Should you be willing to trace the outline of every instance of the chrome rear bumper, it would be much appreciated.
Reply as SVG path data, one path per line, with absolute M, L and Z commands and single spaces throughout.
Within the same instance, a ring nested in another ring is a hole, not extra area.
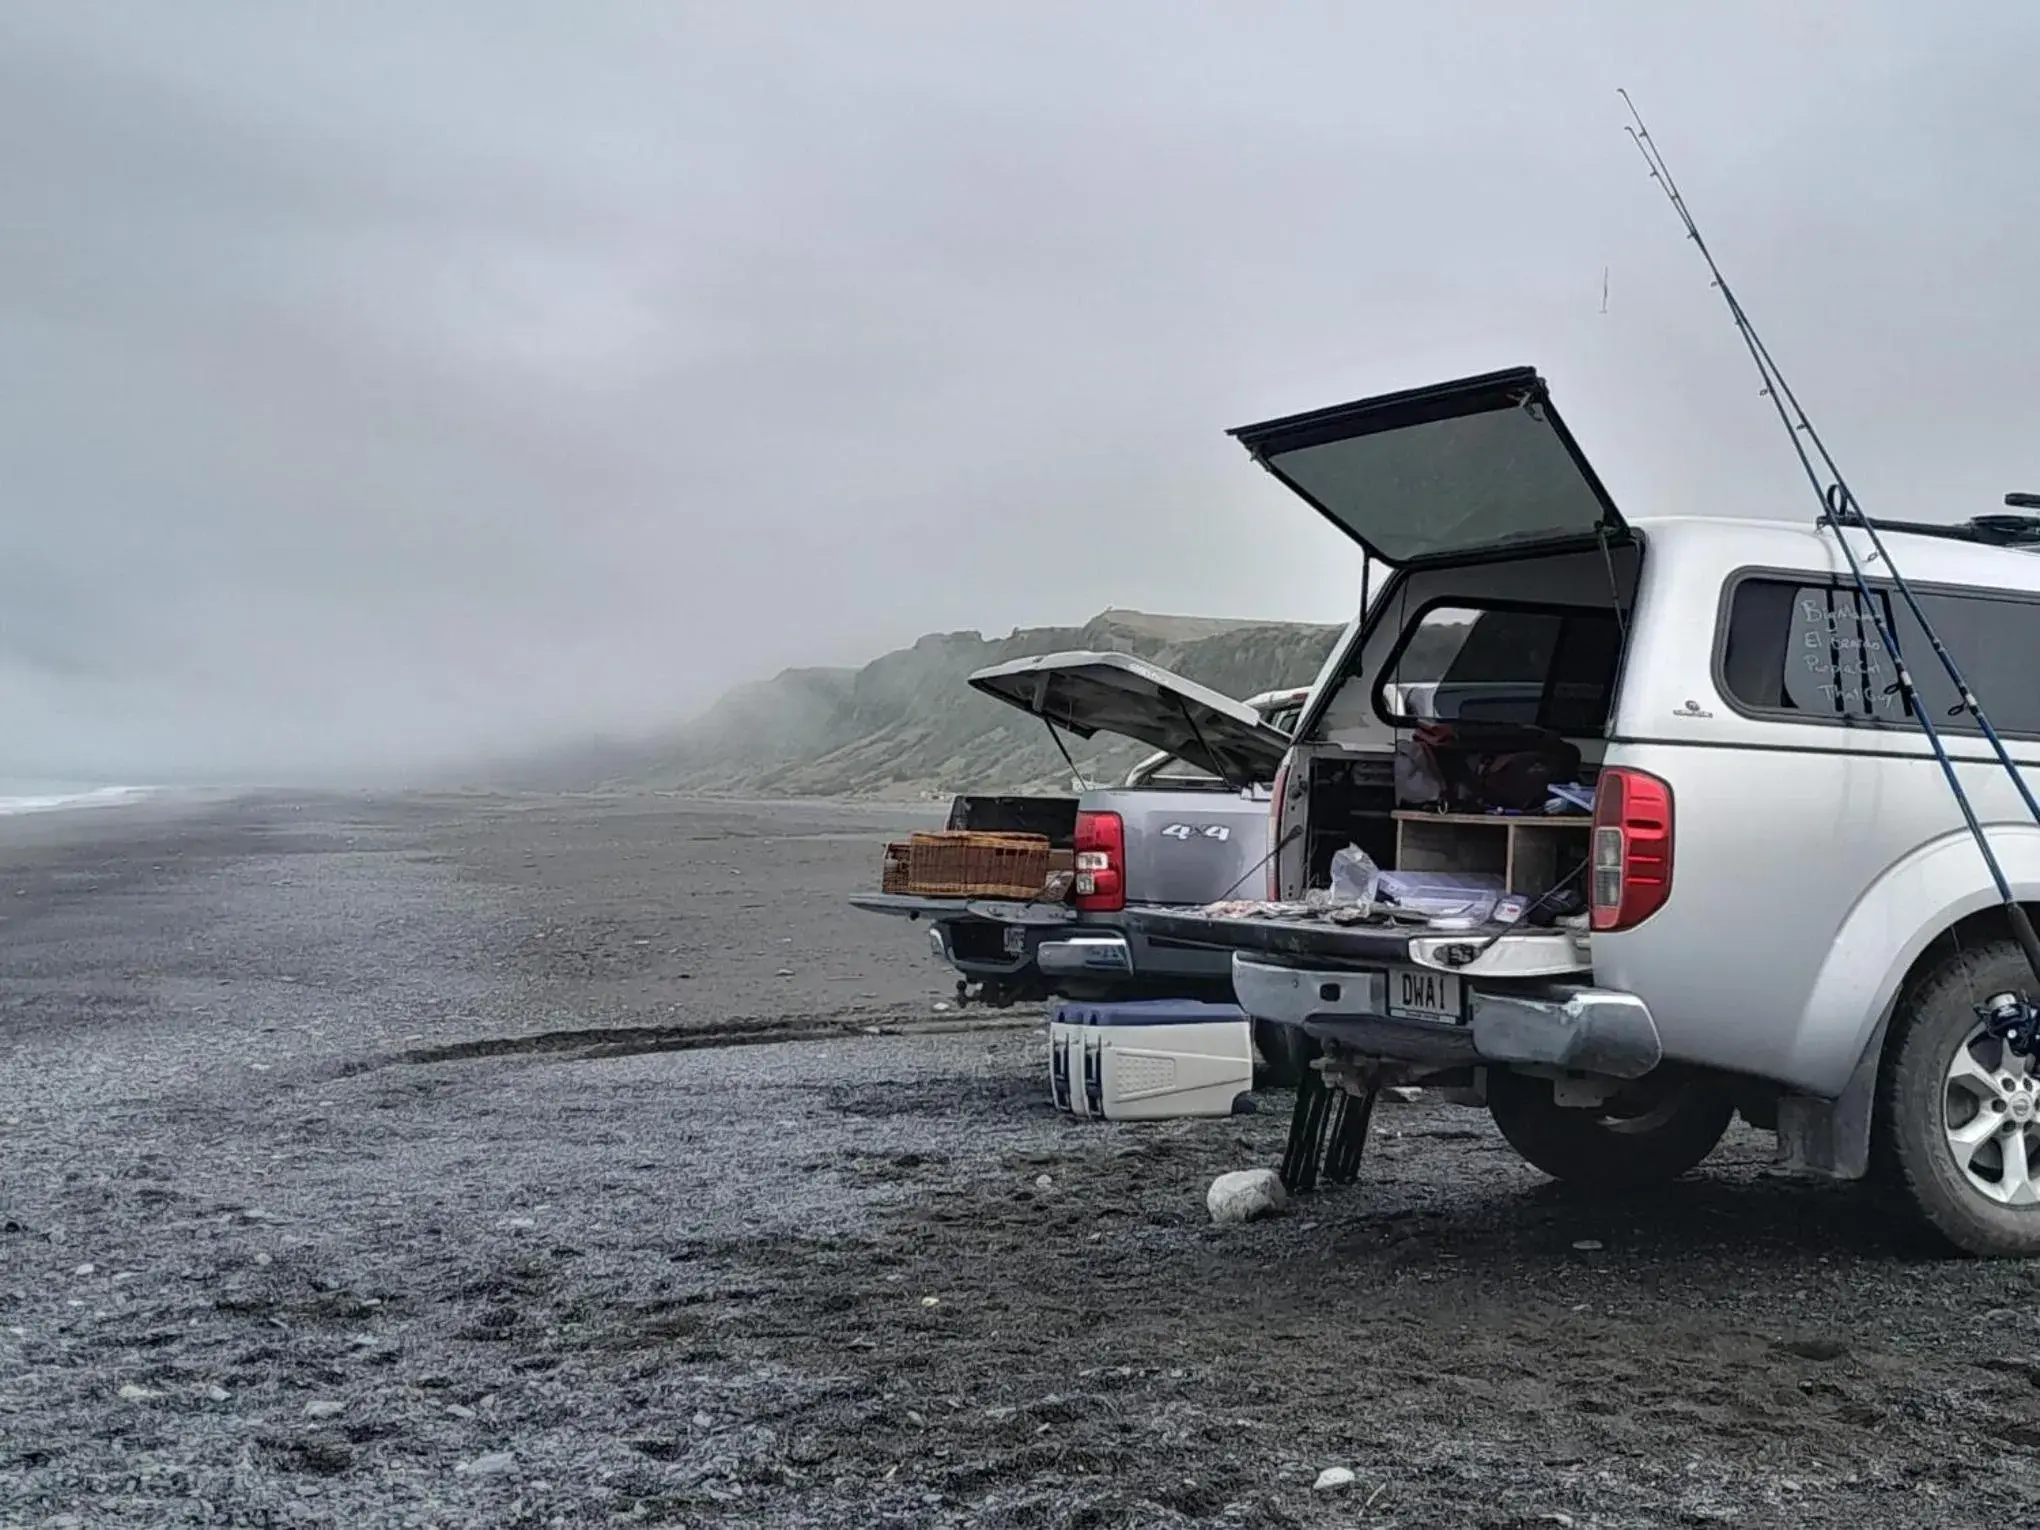
M 1096 934 L 1044 940 L 1035 948 L 1035 962 L 1043 974 L 1060 976 L 1111 973 L 1127 974 L 1133 971 L 1132 951 L 1124 936 L 1113 934 Z
M 1505 988 L 1479 986 L 1463 977 L 1466 1019 L 1458 1023 L 1391 1016 L 1387 1011 L 1387 974 L 1382 971 L 1304 968 L 1280 965 L 1240 953 L 1234 956 L 1233 977 L 1236 1000 L 1254 1018 L 1290 1026 L 1370 1055 L 1441 1066 L 1481 1063 L 1537 1064 L 1616 1078 L 1640 1078 L 1662 1061 L 1662 1044 L 1648 1007 L 1634 994 L 1565 983 L 1512 984 Z

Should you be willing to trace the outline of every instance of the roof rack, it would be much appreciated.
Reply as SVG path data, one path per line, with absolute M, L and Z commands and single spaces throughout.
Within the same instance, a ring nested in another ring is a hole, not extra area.
M 1977 544 L 2040 551 L 2040 515 L 2004 514 L 1981 515 L 1959 523 L 1925 523 L 1879 519 L 1874 523 L 1877 530 L 1933 537 Z M 2040 494 L 2006 494 L 2006 505 L 2018 509 L 2040 510 Z M 1860 511 L 1851 504 L 1840 510 L 1836 518 L 1843 525 L 1860 526 L 1866 523 Z

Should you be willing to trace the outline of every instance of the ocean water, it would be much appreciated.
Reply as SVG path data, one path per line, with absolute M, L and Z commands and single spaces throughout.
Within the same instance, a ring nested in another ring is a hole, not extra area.
M 141 800 L 156 789 L 148 787 L 95 785 L 71 782 L 27 781 L 0 778 L 0 815 L 79 808 L 116 806 Z

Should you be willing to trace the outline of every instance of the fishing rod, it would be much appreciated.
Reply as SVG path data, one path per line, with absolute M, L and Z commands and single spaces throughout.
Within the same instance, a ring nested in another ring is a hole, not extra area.
M 1921 727 L 1995 887 L 2011 929 L 2040 990 L 2040 935 L 2015 895 L 1956 770 L 1940 732 L 1922 702 L 1884 609 L 1846 533 L 1859 528 L 1870 541 L 1873 561 L 1881 559 L 1897 592 L 1942 664 L 1961 701 L 1950 715 L 1966 711 L 1975 721 L 2036 822 L 2040 822 L 2040 806 L 1992 724 L 1860 504 L 1725 277 L 1627 90 L 1618 90 L 1634 124 L 1626 129 L 1706 264 L 1759 373 L 1764 396 L 1770 400 L 1822 509 L 1815 523 L 1833 529 L 1859 597 L 1896 669 L 1896 690 Z M 1992 1033 L 2021 1055 L 2032 1055 L 2040 1046 L 2040 1012 L 2020 995 L 1999 995 L 1978 1009 Z M 2029 496 L 2007 496 L 2015 507 Z

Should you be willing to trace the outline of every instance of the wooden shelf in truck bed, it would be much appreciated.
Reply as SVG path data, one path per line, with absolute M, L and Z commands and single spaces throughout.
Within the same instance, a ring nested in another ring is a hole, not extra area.
M 1550 890 L 1586 856 L 1592 819 L 1584 815 L 1522 815 L 1439 813 L 1399 808 L 1392 815 L 1397 825 L 1396 870 L 1502 873 L 1508 892 L 1534 897 Z

